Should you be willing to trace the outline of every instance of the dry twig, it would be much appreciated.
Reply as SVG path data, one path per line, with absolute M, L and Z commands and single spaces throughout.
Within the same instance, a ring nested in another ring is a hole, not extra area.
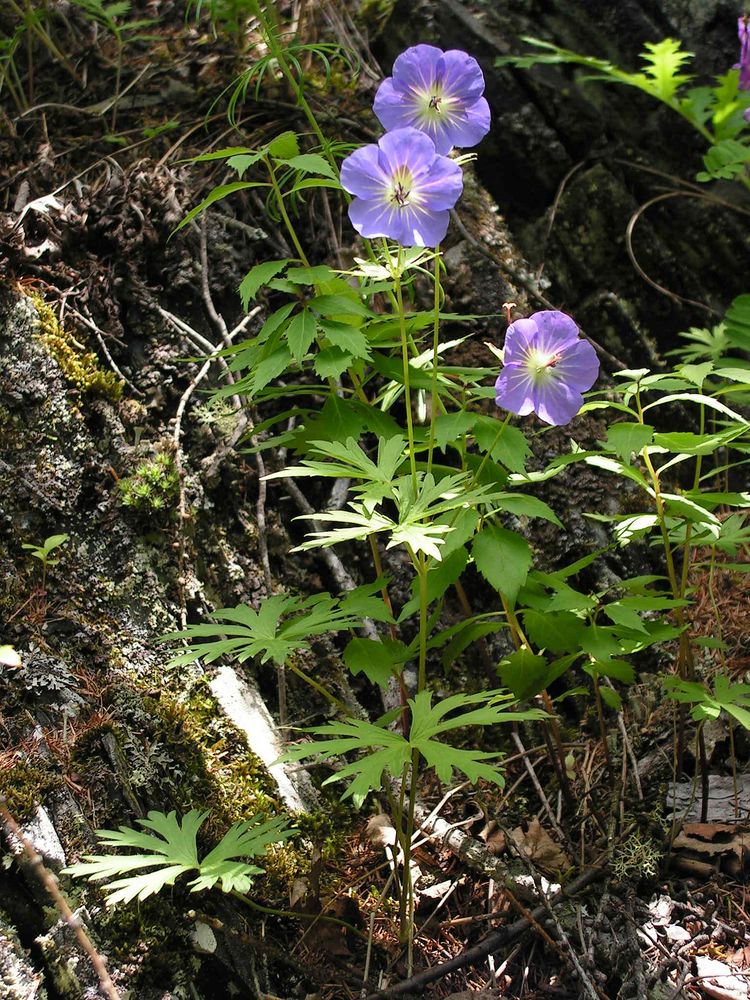
M 81 918 L 73 912 L 58 886 L 56 878 L 45 866 L 42 858 L 17 823 L 8 809 L 5 796 L 0 795 L 0 816 L 10 839 L 20 844 L 28 860 L 29 869 L 35 873 L 53 900 L 68 927 L 72 929 L 81 948 L 87 955 L 99 980 L 100 993 L 109 1000 L 120 1000 L 120 996 L 109 975 L 103 958 L 97 951 L 85 930 Z

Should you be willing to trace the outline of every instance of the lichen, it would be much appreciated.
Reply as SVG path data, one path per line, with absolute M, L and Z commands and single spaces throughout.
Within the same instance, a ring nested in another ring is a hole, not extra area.
M 59 321 L 53 309 L 37 294 L 32 294 L 31 298 L 38 313 L 40 330 L 38 337 L 58 364 L 66 380 L 82 394 L 90 394 L 104 398 L 112 402 L 118 402 L 122 396 L 123 384 L 113 373 L 102 369 L 95 354 L 85 349 Z

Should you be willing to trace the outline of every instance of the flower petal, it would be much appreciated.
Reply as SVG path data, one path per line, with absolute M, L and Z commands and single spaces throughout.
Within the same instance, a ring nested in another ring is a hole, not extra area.
M 577 340 L 579 336 L 579 328 L 571 317 L 559 310 L 542 310 L 533 314 L 530 318 L 534 320 L 540 334 L 544 338 L 542 342 L 537 343 L 533 346 L 546 348 L 548 344 L 551 350 L 559 350 L 565 343 Z
M 393 78 L 396 88 L 403 90 L 410 89 L 414 90 L 427 91 L 431 89 L 444 70 L 444 52 L 438 47 L 426 44 L 418 44 L 407 49 L 396 58 L 393 65 Z
M 463 192 L 463 172 L 458 164 L 444 156 L 436 156 L 427 176 L 415 177 L 414 194 L 419 203 L 431 211 L 436 210 L 445 210 L 453 208 Z
M 384 237 L 400 241 L 399 234 L 403 231 L 399 220 L 400 208 L 394 204 L 382 199 L 373 199 L 355 198 L 348 207 L 349 218 L 356 231 L 365 238 Z
M 429 172 L 436 158 L 435 146 L 431 139 L 421 131 L 411 126 L 387 132 L 378 142 L 379 162 L 384 173 L 390 177 L 400 168 L 406 166 L 415 180 Z
M 598 377 L 600 365 L 596 352 L 592 345 L 583 339 L 565 347 L 561 357 L 554 369 L 555 378 L 563 381 L 573 389 L 582 392 L 590 389 Z
M 446 129 L 446 136 L 450 137 L 452 146 L 463 147 L 470 147 L 478 144 L 485 135 L 489 132 L 491 124 L 491 118 L 489 105 L 483 97 L 464 109 L 461 114 L 456 116 L 449 129 Z M 438 152 L 445 152 L 441 148 Z
M 485 82 L 481 68 L 475 58 L 461 50 L 447 50 L 443 55 L 442 80 L 445 95 L 459 97 L 467 104 L 471 104 L 479 99 L 484 91 Z
M 382 82 L 376 93 L 373 106 L 374 113 L 385 128 L 391 130 L 414 125 L 418 117 L 418 113 L 415 100 L 411 99 L 408 91 L 400 90 L 395 87 L 393 78 L 389 77 Z
M 409 207 L 401 213 L 402 225 L 401 234 L 395 238 L 404 246 L 415 246 L 435 247 L 443 240 L 447 232 L 450 216 L 448 211 L 420 210 L 416 208 Z
M 519 415 L 525 415 L 531 413 L 535 407 L 534 385 L 531 376 L 526 368 L 515 364 L 506 364 L 495 383 L 496 405 Z
M 343 160 L 340 171 L 341 184 L 347 192 L 361 198 L 371 198 L 386 197 L 390 177 L 382 169 L 379 158 L 380 154 L 378 146 L 374 144 L 370 144 L 357 149 Z
M 583 396 L 561 379 L 550 379 L 534 387 L 534 393 L 535 399 L 534 410 L 542 420 L 552 425 L 563 425 L 569 423 L 578 412 L 583 403 Z
M 529 345 L 538 334 L 538 329 L 534 316 L 514 321 L 508 328 L 506 332 L 504 347 L 504 362 L 506 366 L 510 364 L 520 364 L 524 363 Z

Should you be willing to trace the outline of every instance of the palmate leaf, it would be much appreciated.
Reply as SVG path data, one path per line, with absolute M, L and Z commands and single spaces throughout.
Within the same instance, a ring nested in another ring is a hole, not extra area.
M 514 697 L 502 692 L 483 692 L 471 695 L 459 694 L 442 700 L 433 707 L 431 691 L 423 691 L 407 701 L 412 715 L 409 740 L 401 734 L 385 728 L 390 720 L 390 715 L 374 723 L 356 719 L 336 720 L 309 730 L 313 734 L 329 738 L 290 748 L 282 757 L 281 762 L 297 761 L 322 753 L 328 757 L 357 750 L 365 755 L 346 765 L 326 780 L 324 785 L 341 779 L 353 778 L 341 799 L 352 798 L 359 807 L 370 790 L 382 788 L 384 771 L 393 777 L 400 777 L 412 759 L 413 751 L 417 750 L 428 765 L 434 768 L 439 778 L 445 782 L 450 781 L 454 767 L 474 782 L 482 778 L 502 786 L 505 780 L 498 766 L 487 762 L 498 757 L 496 753 L 456 748 L 433 737 L 466 726 L 482 726 L 531 719 L 543 719 L 547 715 L 540 710 L 509 711 Z M 449 715 L 464 708 L 471 709 L 458 715 Z
M 162 636 L 163 641 L 186 639 L 195 644 L 189 650 L 181 652 L 170 661 L 170 665 L 180 665 L 202 659 L 209 663 L 224 655 L 230 656 L 241 663 L 252 657 L 259 657 L 262 664 L 271 659 L 280 666 L 296 651 L 309 648 L 309 637 L 356 627 L 361 624 L 362 611 L 365 607 L 369 617 L 388 622 L 393 620 L 382 600 L 375 596 L 374 585 L 368 585 L 338 599 L 326 594 L 318 594 L 304 599 L 289 595 L 275 595 L 264 600 L 257 612 L 244 604 L 215 611 L 209 616 L 211 623 L 192 625 L 184 630 Z
M 197 870 L 197 875 L 189 884 L 191 893 L 211 888 L 219 882 L 224 892 L 249 890 L 253 876 L 264 871 L 256 865 L 236 859 L 263 855 L 270 844 L 280 842 L 296 834 L 296 830 L 285 829 L 285 818 L 278 817 L 262 822 L 256 818 L 235 823 L 218 844 L 201 862 L 198 857 L 196 837 L 209 812 L 192 810 L 179 821 L 174 811 L 167 814 L 151 811 L 147 818 L 136 821 L 153 834 L 121 826 L 118 831 L 104 830 L 97 831 L 102 845 L 116 848 L 136 848 L 145 854 L 86 855 L 83 862 L 64 868 L 63 873 L 93 881 L 123 876 L 110 882 L 104 889 L 108 906 L 137 899 L 142 900 L 158 892 L 166 885 L 172 885 L 179 876 Z M 139 874 L 133 873 L 146 868 L 153 870 Z
M 700 683 L 682 680 L 676 677 L 666 678 L 665 683 L 667 697 L 682 703 L 694 704 L 691 714 L 696 721 L 718 718 L 722 710 L 736 720 L 746 729 L 750 730 L 750 685 L 741 683 L 731 684 L 729 678 L 722 673 L 715 677 L 713 694 Z

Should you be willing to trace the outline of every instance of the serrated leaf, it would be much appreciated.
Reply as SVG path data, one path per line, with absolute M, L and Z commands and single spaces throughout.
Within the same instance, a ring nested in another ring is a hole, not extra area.
M 315 356 L 313 364 L 315 372 L 323 379 L 336 379 L 352 365 L 353 359 L 351 353 L 336 346 L 329 346 L 324 348 Z
M 550 506 L 539 498 L 522 494 L 506 493 L 500 493 L 495 498 L 497 506 L 502 510 L 518 515 L 524 515 L 531 518 L 540 518 L 549 521 L 562 529 L 563 525 Z
M 548 686 L 548 663 L 544 656 L 536 655 L 529 649 L 525 647 L 503 658 L 497 669 L 502 684 L 510 690 L 519 701 L 525 701 L 535 696 Z
M 242 179 L 246 171 L 261 159 L 264 154 L 263 150 L 260 151 L 246 152 L 236 154 L 228 158 L 227 165 L 236 171 L 240 179 Z
M 532 554 L 528 543 L 521 535 L 493 524 L 485 526 L 481 532 L 473 539 L 472 552 L 478 570 L 493 587 L 504 595 L 512 605 L 525 581 L 532 563 Z
M 644 447 L 651 443 L 655 429 L 651 426 L 633 422 L 621 422 L 608 427 L 608 434 L 607 443 L 619 458 L 629 465 L 633 454 L 638 455 Z
M 267 147 L 268 153 L 276 159 L 285 160 L 299 155 L 299 147 L 297 135 L 292 130 L 287 130 L 271 141 Z
M 254 266 L 243 278 L 239 286 L 239 291 L 244 311 L 248 310 L 250 300 L 255 298 L 259 289 L 285 268 L 290 261 L 288 258 L 283 260 L 267 261 Z
M 456 445 L 462 436 L 472 430 L 477 418 L 476 414 L 471 413 L 464 410 L 459 410 L 454 412 L 438 415 L 434 424 L 435 442 L 438 448 L 445 451 L 448 444 Z
M 135 821 L 152 834 L 122 826 L 117 831 L 105 830 L 97 831 L 103 846 L 133 848 L 149 852 L 145 854 L 87 855 L 84 861 L 64 869 L 64 873 L 93 880 L 107 879 L 114 875 L 127 876 L 111 882 L 104 888 L 108 907 L 137 898 L 142 900 L 171 884 L 181 875 L 197 870 L 198 874 L 189 884 L 192 892 L 208 888 L 221 881 L 223 891 L 229 892 L 236 888 L 246 892 L 253 875 L 263 871 L 258 866 L 234 860 L 239 856 L 263 855 L 268 844 L 280 842 L 297 832 L 285 829 L 285 818 L 276 818 L 262 823 L 256 818 L 234 824 L 216 846 L 201 862 L 198 858 L 196 837 L 208 814 L 191 809 L 180 822 L 174 811 L 167 814 L 151 811 L 147 818 Z M 137 875 L 129 874 L 147 867 L 154 870 Z
M 391 676 L 397 673 L 409 657 L 407 648 L 402 641 L 386 639 L 381 641 L 356 637 L 349 642 L 344 652 L 344 661 L 349 670 L 355 675 L 363 672 L 371 682 L 380 686 L 385 686 Z
M 498 754 L 456 748 L 433 738 L 438 735 L 467 726 L 480 726 L 546 717 L 545 713 L 535 709 L 512 711 L 508 709 L 508 696 L 498 692 L 485 692 L 473 695 L 459 694 L 443 699 L 433 707 L 431 691 L 423 691 L 407 701 L 412 715 L 409 740 L 399 733 L 359 719 L 336 720 L 310 730 L 313 734 L 329 738 L 289 749 L 280 761 L 296 761 L 322 753 L 328 757 L 356 750 L 365 755 L 346 765 L 323 783 L 354 778 L 341 798 L 353 797 L 355 804 L 360 805 L 370 790 L 382 788 L 384 771 L 397 778 L 410 763 L 415 749 L 433 767 L 441 780 L 450 781 L 454 766 L 473 782 L 481 778 L 502 785 L 504 779 L 498 768 L 486 762 Z M 471 709 L 458 715 L 446 716 L 465 708 Z
M 320 328 L 334 346 L 338 347 L 354 358 L 369 359 L 372 354 L 366 337 L 362 330 L 353 325 L 324 318 L 320 323 Z
M 301 363 L 315 339 L 317 330 L 317 326 L 315 318 L 308 308 L 305 308 L 291 319 L 286 329 L 286 338 L 292 356 L 297 363 Z
M 338 180 L 330 164 L 324 157 L 319 154 L 313 153 L 302 153 L 282 160 L 286 165 L 294 169 L 303 173 L 310 173 L 327 177 L 335 181 Z M 272 154 L 281 160 L 281 158 L 279 154 L 271 150 Z
M 523 615 L 524 630 L 534 645 L 541 649 L 547 649 L 554 653 L 574 652 L 580 649 L 581 639 L 587 627 L 585 621 L 570 611 L 546 612 L 530 609 Z

